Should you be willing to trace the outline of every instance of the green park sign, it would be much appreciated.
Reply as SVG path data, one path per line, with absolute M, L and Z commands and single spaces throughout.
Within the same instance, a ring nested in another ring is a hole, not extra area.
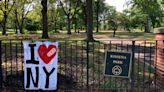
M 105 62 L 105 67 L 104 71 L 105 70 L 104 72 L 105 76 L 110 76 L 117 77 L 128 78 L 130 77 L 131 67 L 131 53 L 127 52 L 116 52 L 106 51 Z

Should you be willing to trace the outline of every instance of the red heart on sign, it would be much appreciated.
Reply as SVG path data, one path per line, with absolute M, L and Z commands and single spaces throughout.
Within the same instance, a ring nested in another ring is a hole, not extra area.
M 57 52 L 57 47 L 54 45 L 49 45 L 47 49 L 46 45 L 43 44 L 39 46 L 38 51 L 40 58 L 45 62 L 43 63 L 47 64 L 53 59 Z

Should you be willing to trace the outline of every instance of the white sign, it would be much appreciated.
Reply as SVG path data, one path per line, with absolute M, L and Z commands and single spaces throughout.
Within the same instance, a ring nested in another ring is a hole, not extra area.
M 32 43 L 27 42 L 23 42 L 24 48 L 24 86 L 25 90 L 56 90 L 57 88 L 57 72 L 58 52 L 58 42 L 38 42 L 40 41 Z

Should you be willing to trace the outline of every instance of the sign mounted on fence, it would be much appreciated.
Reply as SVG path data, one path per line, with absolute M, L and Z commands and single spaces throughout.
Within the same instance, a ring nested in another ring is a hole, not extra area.
M 57 69 L 58 53 L 58 42 L 41 42 L 37 41 L 39 42 L 28 43 L 30 42 L 23 42 L 24 48 L 24 86 L 25 90 L 56 90 L 57 88 Z
M 125 78 L 129 78 L 130 77 L 131 65 L 131 53 L 121 52 L 114 52 L 106 51 L 105 64 L 105 72 L 104 72 L 106 76 L 121 77 Z

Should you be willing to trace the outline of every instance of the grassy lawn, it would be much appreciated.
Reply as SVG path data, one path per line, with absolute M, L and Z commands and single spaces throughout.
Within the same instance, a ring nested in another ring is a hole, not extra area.
M 152 33 L 145 33 L 140 31 L 130 32 L 131 33 L 124 31 L 117 31 L 115 37 L 113 38 L 123 39 L 136 38 L 138 40 L 154 40 L 155 36 L 155 34 L 151 32 Z M 113 31 L 102 31 L 99 33 L 95 33 L 95 35 L 97 35 L 106 36 L 110 38 L 113 37 Z
M 94 32 L 93 36 L 97 39 L 100 39 L 96 37 L 99 37 L 103 39 L 108 39 L 112 38 L 117 39 L 133 39 L 131 38 L 138 40 L 154 40 L 155 36 L 155 34 L 151 32 L 152 33 L 145 33 L 140 31 L 130 32 L 131 33 L 124 31 L 117 31 L 115 37 L 113 37 L 113 31 L 104 31 L 102 30 L 98 33 Z M 73 30 L 71 35 L 67 35 L 67 31 L 60 31 L 60 33 L 49 32 L 50 41 L 51 40 L 84 40 L 86 38 L 86 34 L 85 31 L 80 31 L 80 33 L 74 33 L 74 32 Z M 15 31 L 11 31 L 11 29 L 9 29 L 9 30 L 5 36 L 1 35 L 2 34 L 0 31 L 0 39 L 16 39 L 27 38 L 31 38 L 32 40 L 36 40 L 41 38 L 41 36 L 42 32 L 40 31 L 34 32 L 36 33 L 31 34 L 26 31 L 25 30 L 25 34 L 15 34 Z

